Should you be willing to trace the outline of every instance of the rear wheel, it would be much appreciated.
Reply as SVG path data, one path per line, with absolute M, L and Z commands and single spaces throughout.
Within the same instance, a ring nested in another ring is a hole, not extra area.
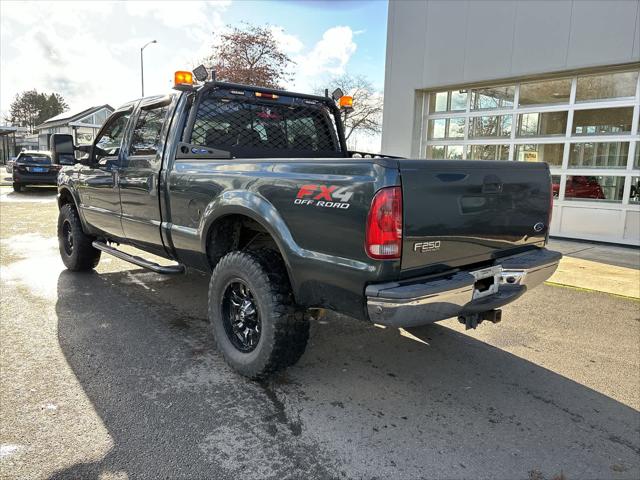
M 21 192 L 23 187 L 23 185 L 17 182 L 14 182 L 13 184 L 13 188 L 14 192 Z
M 253 379 L 262 378 L 275 371 L 296 363 L 305 350 L 309 329 L 309 322 L 301 311 L 296 311 L 286 270 L 279 255 L 267 249 L 250 252 L 231 252 L 220 259 L 212 275 L 209 290 L 209 317 L 213 334 L 218 348 L 229 365 L 241 374 Z
M 67 269 L 74 271 L 86 271 L 95 268 L 99 263 L 101 252 L 92 246 L 93 238 L 84 233 L 78 214 L 74 206 L 70 204 L 66 204 L 60 208 L 58 223 L 58 236 L 60 256 Z

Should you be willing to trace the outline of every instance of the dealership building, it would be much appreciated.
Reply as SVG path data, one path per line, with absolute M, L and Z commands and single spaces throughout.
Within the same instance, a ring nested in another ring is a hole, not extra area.
M 459 159 L 547 162 L 551 170 L 555 198 L 551 232 L 553 236 L 636 245 L 640 244 L 640 0 L 587 1 L 583 0 L 443 1 L 389 1 L 382 152 L 414 158 Z

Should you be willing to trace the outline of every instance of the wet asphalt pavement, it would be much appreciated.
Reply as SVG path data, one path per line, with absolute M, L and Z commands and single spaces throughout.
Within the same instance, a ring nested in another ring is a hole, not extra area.
M 55 190 L 36 189 L 19 194 L 0 187 L 1 316 L 0 321 L 0 478 L 113 478 L 318 479 L 347 478 L 378 479 L 451 478 L 538 479 L 639 478 L 640 469 L 640 303 L 623 297 L 543 285 L 506 308 L 501 325 L 484 324 L 469 333 L 454 320 L 408 331 L 385 329 L 332 314 L 313 324 L 310 343 L 300 363 L 264 383 L 251 382 L 233 373 L 215 350 L 206 323 L 206 277 L 198 274 L 165 278 L 104 255 L 96 273 L 76 274 L 65 271 L 57 253 Z

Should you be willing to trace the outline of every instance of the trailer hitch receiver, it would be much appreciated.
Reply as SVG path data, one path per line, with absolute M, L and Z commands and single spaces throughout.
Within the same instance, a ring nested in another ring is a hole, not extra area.
M 495 309 L 487 311 L 478 313 L 473 313 L 459 316 L 458 319 L 459 322 L 465 325 L 466 330 L 474 329 L 485 320 L 489 321 L 495 324 L 500 322 L 502 318 L 502 309 Z

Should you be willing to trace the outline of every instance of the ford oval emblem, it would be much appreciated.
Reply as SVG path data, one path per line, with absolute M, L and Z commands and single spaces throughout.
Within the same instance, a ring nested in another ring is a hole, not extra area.
M 541 232 L 544 228 L 544 223 L 540 222 L 537 222 L 533 227 L 534 231 L 537 233 Z

